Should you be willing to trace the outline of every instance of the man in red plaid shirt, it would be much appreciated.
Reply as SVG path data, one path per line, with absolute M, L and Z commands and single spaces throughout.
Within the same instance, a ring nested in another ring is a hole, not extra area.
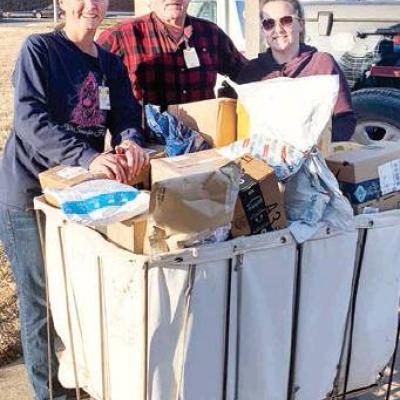
M 151 13 L 117 25 L 103 32 L 98 39 L 98 43 L 113 53 L 120 55 L 128 70 L 134 95 L 139 100 L 166 108 L 169 104 L 178 104 L 214 98 L 214 87 L 216 83 L 217 73 L 228 76 L 235 81 L 241 69 L 247 60 L 237 49 L 229 37 L 214 23 L 187 15 L 187 10 L 190 0 L 151 0 Z

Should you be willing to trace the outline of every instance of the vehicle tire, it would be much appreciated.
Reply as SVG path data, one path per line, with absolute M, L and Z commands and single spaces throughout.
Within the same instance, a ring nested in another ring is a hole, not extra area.
M 372 140 L 377 140 L 400 141 L 400 90 L 392 88 L 368 88 L 359 90 L 352 93 L 353 108 L 357 119 L 357 126 L 352 140 L 365 144 Z
M 40 12 L 36 12 L 35 14 L 35 18 L 40 19 L 42 18 L 42 13 Z

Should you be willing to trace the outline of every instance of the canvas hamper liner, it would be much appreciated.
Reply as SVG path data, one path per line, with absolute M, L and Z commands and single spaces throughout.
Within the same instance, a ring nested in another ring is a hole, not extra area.
M 97 399 L 125 400 L 130 399 L 146 400 L 261 399 L 281 400 L 286 398 L 288 389 L 293 390 L 293 399 L 319 400 L 343 386 L 346 335 L 349 331 L 349 310 L 354 291 L 355 266 L 361 265 L 354 322 L 352 361 L 348 384 L 348 390 L 369 386 L 376 383 L 380 373 L 389 361 L 394 349 L 400 276 L 396 263 L 400 256 L 400 211 L 392 211 L 375 215 L 357 217 L 355 232 L 338 233 L 325 228 L 299 248 L 287 229 L 202 247 L 182 250 L 150 257 L 136 255 L 117 246 L 92 229 L 65 222 L 59 210 L 36 200 L 36 206 L 46 214 L 46 259 L 51 309 L 56 329 L 65 345 L 60 361 L 59 379 L 67 387 L 81 386 Z M 360 238 L 364 237 L 367 230 L 363 256 L 360 262 Z M 340 364 L 339 377 L 335 367 Z

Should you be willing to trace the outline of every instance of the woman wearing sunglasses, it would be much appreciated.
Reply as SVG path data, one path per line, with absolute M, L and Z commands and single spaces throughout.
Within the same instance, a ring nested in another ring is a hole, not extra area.
M 261 10 L 261 19 L 262 29 L 268 48 L 266 52 L 261 54 L 255 59 L 250 61 L 242 70 L 238 79 L 239 83 L 246 83 L 279 77 L 289 77 L 294 78 L 315 75 L 339 75 L 340 86 L 338 99 L 334 109 L 332 124 L 332 141 L 349 140 L 354 132 L 356 121 L 352 108 L 350 92 L 345 77 L 332 56 L 326 53 L 317 51 L 317 49 L 303 43 L 302 38 L 304 34 L 304 16 L 302 8 L 298 0 L 264 0 Z

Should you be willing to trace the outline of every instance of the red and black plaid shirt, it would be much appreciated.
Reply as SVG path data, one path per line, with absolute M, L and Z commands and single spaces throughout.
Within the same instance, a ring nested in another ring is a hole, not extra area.
M 190 102 L 213 98 L 216 81 L 217 73 L 229 76 L 232 80 L 236 80 L 239 72 L 246 62 L 245 57 L 238 51 L 229 37 L 214 23 L 187 15 L 184 33 L 189 32 L 189 46 L 195 48 L 200 61 L 200 67 L 190 69 L 186 68 L 183 53 L 185 46 L 184 40 L 179 45 L 172 39 L 166 27 L 154 13 L 151 13 L 120 24 L 103 32 L 98 39 L 98 43 L 113 53 L 118 54 L 122 59 L 128 70 L 133 89 L 134 95 L 138 100 L 163 106 Z

